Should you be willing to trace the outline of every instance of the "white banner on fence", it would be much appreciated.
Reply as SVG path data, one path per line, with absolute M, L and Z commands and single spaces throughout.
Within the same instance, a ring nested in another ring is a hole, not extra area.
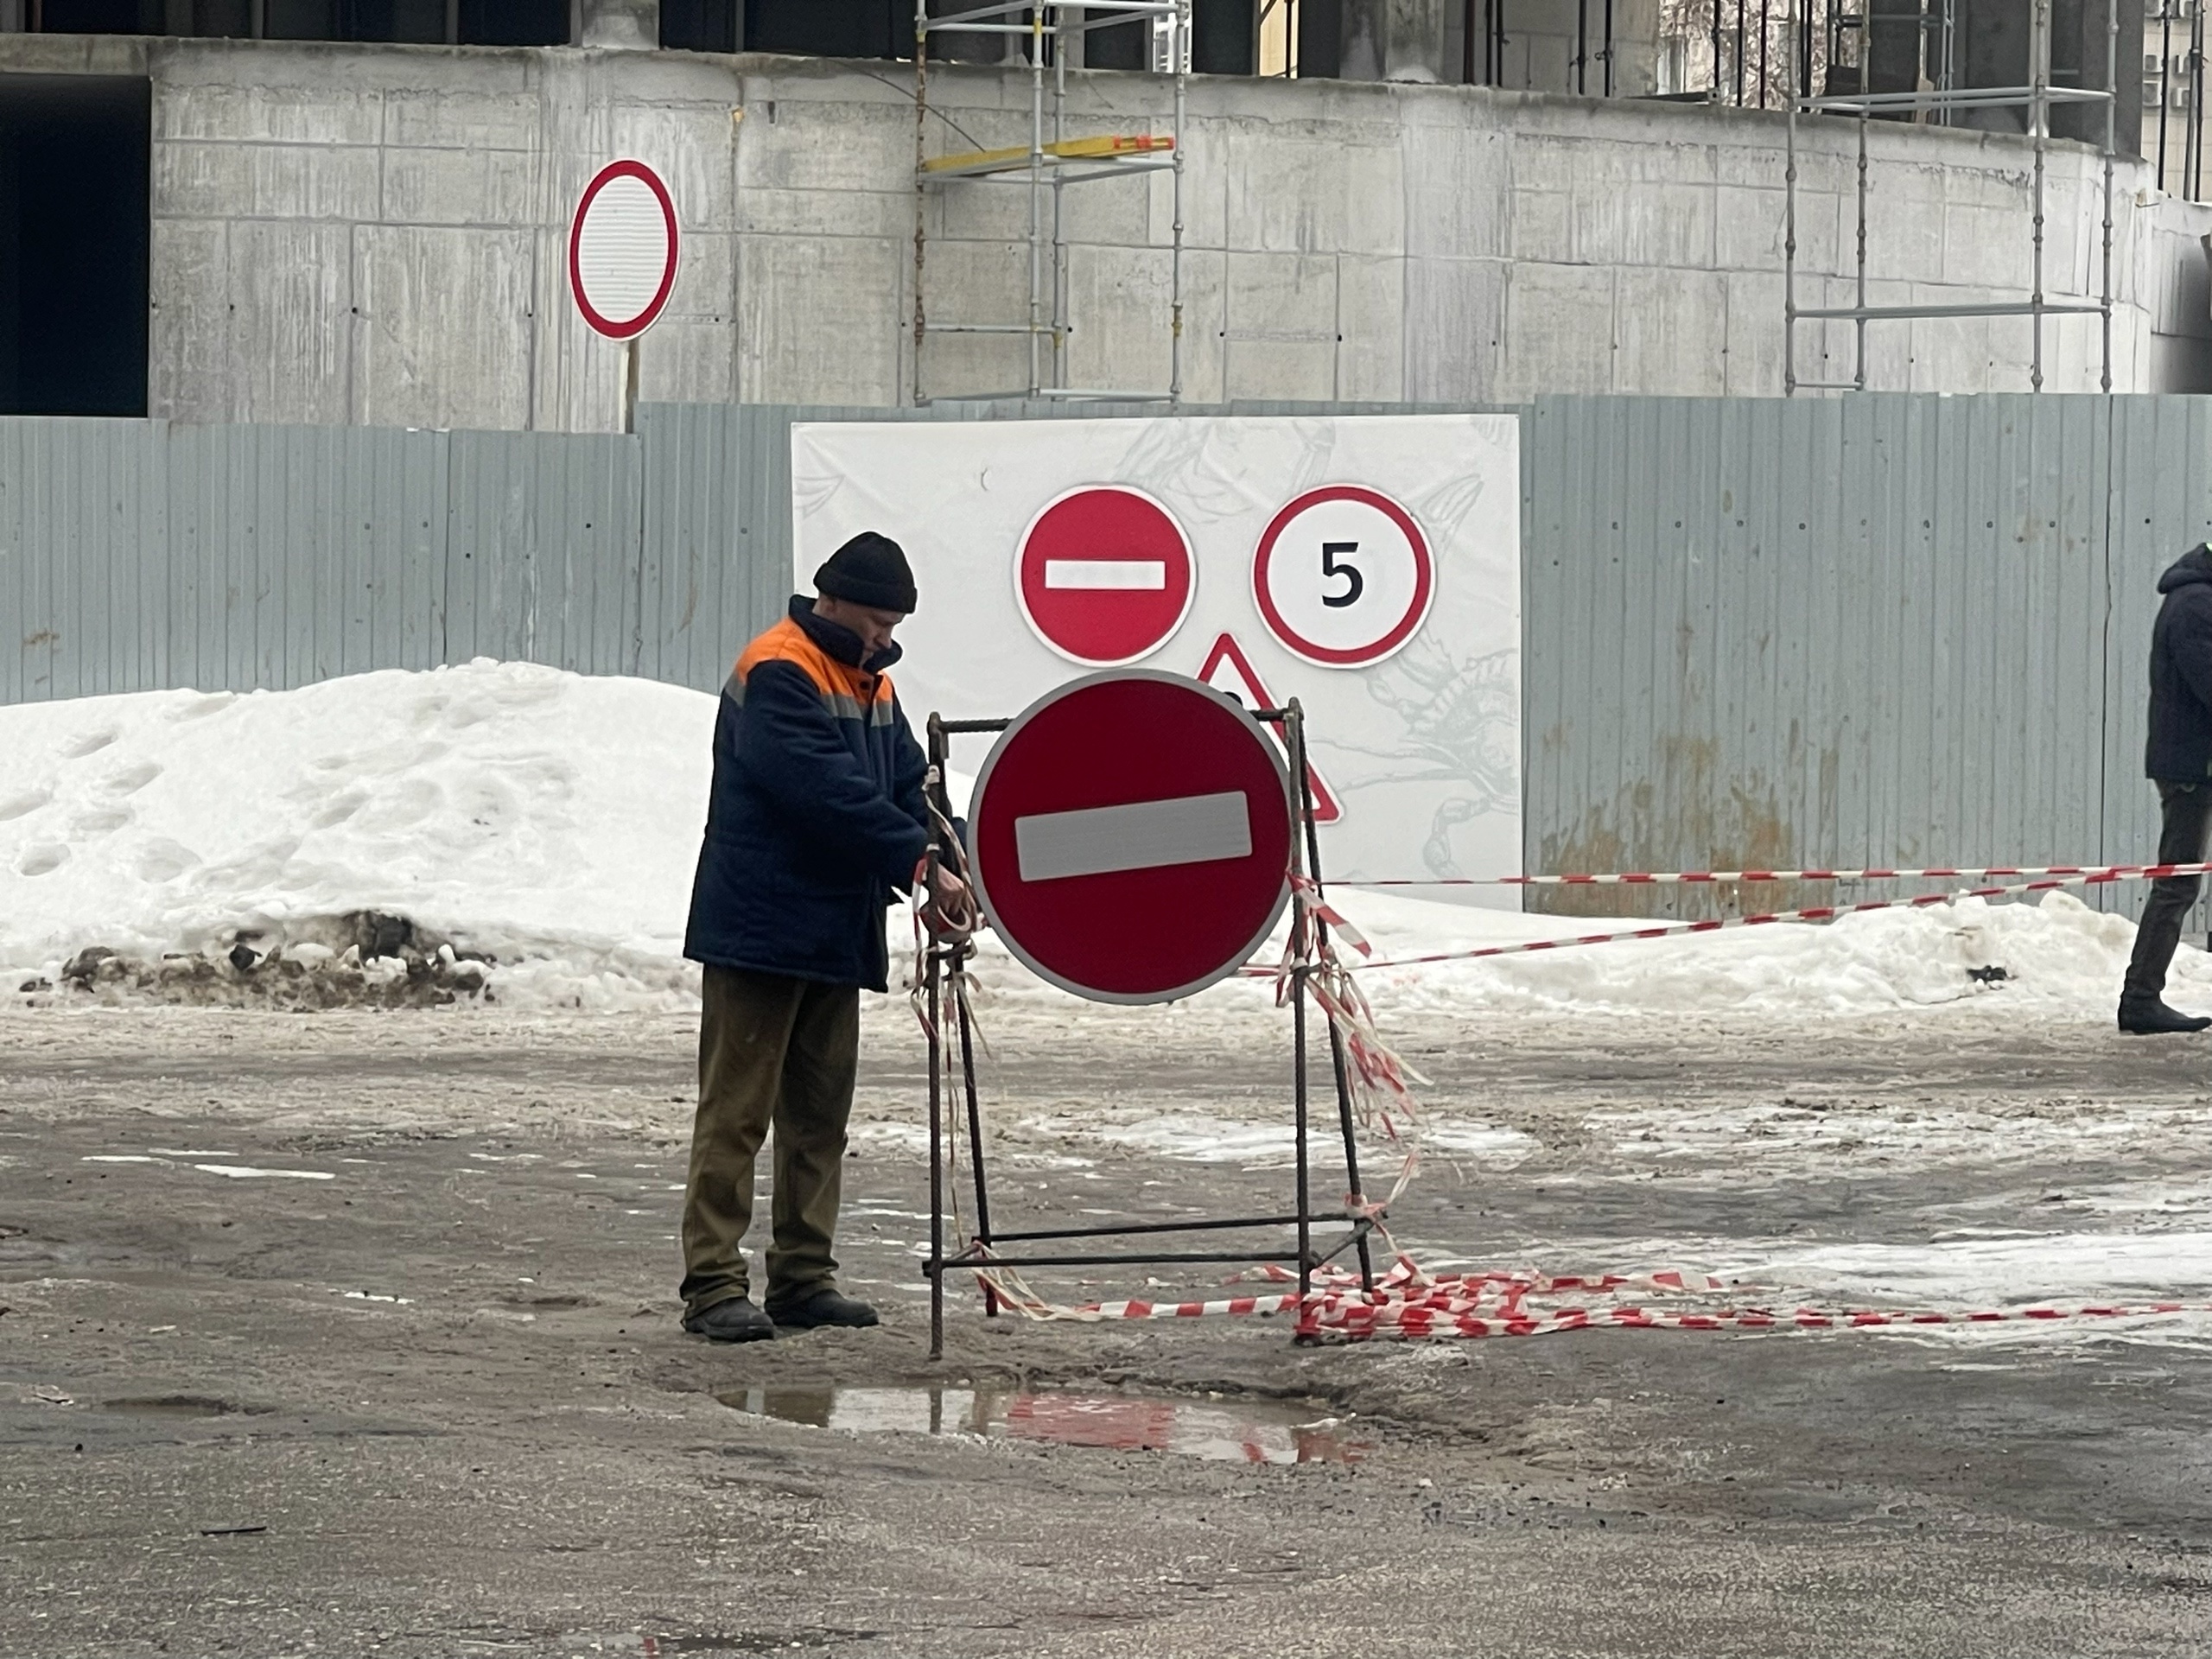
M 852 534 L 876 529 L 902 543 L 917 574 L 920 608 L 899 632 L 906 655 L 893 676 L 917 731 L 931 709 L 952 718 L 1013 715 L 1052 686 L 1103 666 L 1133 664 L 1198 677 L 1255 704 L 1298 697 L 1307 712 L 1326 874 L 1349 878 L 1480 874 L 1522 868 L 1518 422 L 1510 415 L 804 423 L 792 428 L 796 586 L 809 593 L 813 569 Z M 982 740 L 962 740 L 954 765 L 972 773 L 986 752 Z M 1510 888 L 1486 901 L 1518 908 Z

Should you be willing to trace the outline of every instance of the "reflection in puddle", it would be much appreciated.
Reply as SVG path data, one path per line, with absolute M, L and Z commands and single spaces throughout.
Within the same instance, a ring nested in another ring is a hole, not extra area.
M 755 1388 L 721 1394 L 721 1403 L 752 1414 L 819 1427 L 859 1431 L 987 1436 L 1126 1451 L 1157 1451 L 1215 1459 L 1255 1463 L 1357 1462 L 1370 1448 L 1370 1443 L 1344 1438 L 1332 1423 L 1313 1423 L 1310 1410 L 1280 1402 L 1201 1402 L 1170 1396 L 945 1388 Z

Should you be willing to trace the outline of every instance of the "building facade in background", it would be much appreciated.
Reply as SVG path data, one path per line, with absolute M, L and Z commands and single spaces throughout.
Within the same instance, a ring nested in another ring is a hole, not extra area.
M 1027 180 L 966 182 L 917 196 L 911 10 L 903 0 L 0 0 L 0 411 L 156 416 L 179 421 L 594 431 L 623 423 L 620 351 L 585 328 L 565 290 L 567 222 L 585 182 L 608 159 L 636 155 L 670 179 L 687 240 L 672 302 L 641 347 L 645 399 L 893 405 L 913 397 L 916 213 L 928 251 L 932 316 L 1018 316 L 1027 296 Z M 1783 389 L 1785 80 L 1757 57 L 1758 1 L 1719 0 L 1722 52 L 1657 0 L 1195 1 L 1183 150 L 1183 396 L 1193 404 L 1255 399 L 1516 402 L 1548 392 L 1778 395 Z M 1897 120 L 1869 133 L 1869 298 L 1876 304 L 1971 303 L 2026 292 L 2036 167 L 2020 132 Z M 1062 229 L 1070 385 L 1136 392 L 1167 385 L 1174 195 L 1162 172 L 1069 192 Z M 2158 187 L 2155 157 L 2116 163 L 2114 389 L 2212 390 L 2203 245 L 2212 213 Z M 2025 390 L 2031 346 L 2021 318 L 1875 324 L 1867 339 L 1873 390 Z M 1801 305 L 1855 298 L 1856 123 L 1804 118 L 1795 241 Z M 1031 78 L 1021 44 L 984 40 L 931 65 L 925 151 L 1029 144 Z M 1173 105 L 1147 23 L 1090 35 L 1067 69 L 1071 134 L 1166 131 Z M 2057 297 L 2098 294 L 2105 194 L 2098 149 L 2063 137 L 2047 153 L 2045 289 Z M 929 334 L 922 382 L 937 396 L 1021 385 L 1020 343 L 986 334 Z M 2097 319 L 2047 322 L 2045 386 L 2094 391 L 2101 373 Z M 1799 325 L 1799 378 L 1852 349 L 1841 323 Z M 2075 54 L 2105 38 L 2094 0 L 2070 0 Z M 2011 73 L 2001 29 L 1980 24 L 1970 63 Z

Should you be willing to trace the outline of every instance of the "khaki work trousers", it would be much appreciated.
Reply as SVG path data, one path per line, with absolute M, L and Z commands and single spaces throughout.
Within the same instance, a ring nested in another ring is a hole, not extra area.
M 682 1230 L 685 1269 L 680 1294 L 691 1314 L 748 1294 L 747 1269 L 739 1245 L 753 1218 L 755 1157 L 772 1127 L 774 1139 L 770 1246 L 765 1257 L 768 1304 L 777 1305 L 834 1281 L 836 1265 L 832 1248 L 857 1062 L 860 995 L 856 988 L 709 965 L 704 969 L 700 1051 L 700 1090 Z

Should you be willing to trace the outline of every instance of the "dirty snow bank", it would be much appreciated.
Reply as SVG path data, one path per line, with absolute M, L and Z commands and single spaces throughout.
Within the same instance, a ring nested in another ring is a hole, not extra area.
M 116 952 L 118 965 L 77 964 L 94 989 L 188 1001 L 434 1001 L 442 988 L 467 993 L 486 976 L 502 1001 L 602 1008 L 681 999 L 691 980 L 680 961 L 681 933 L 708 791 L 714 698 L 667 685 L 480 660 L 461 668 L 366 674 L 279 694 L 145 693 L 0 709 L 0 957 L 6 990 L 60 976 L 88 947 Z M 466 962 L 472 954 L 498 959 L 487 971 Z
M 708 792 L 714 698 L 658 683 L 480 660 L 459 668 L 367 674 L 278 694 L 148 693 L 0 709 L 0 968 L 5 1007 L 93 997 L 294 1007 L 433 1002 L 484 995 L 530 1007 L 680 1007 L 696 997 L 696 974 L 680 961 L 681 936 Z M 1995 1006 L 2088 1014 L 2107 1010 L 2133 935 L 2131 925 L 2056 893 L 2039 905 L 1961 903 L 1918 912 L 1369 973 L 1363 980 L 1379 1011 L 1854 1014 L 1979 999 Z M 1344 890 L 1336 899 L 1389 957 L 1588 933 L 1607 924 L 1469 908 L 1392 894 Z M 1211 990 L 1188 1009 L 1197 1020 L 1265 1017 L 1269 988 L 1249 980 Z M 979 969 L 995 995 L 1064 1003 L 987 938 Z M 2175 973 L 2177 1001 L 2212 1003 L 2212 963 L 2186 949 Z M 907 918 L 888 917 L 895 961 L 911 947 Z M 1993 987 L 1971 975 L 1994 967 L 2006 976 Z

